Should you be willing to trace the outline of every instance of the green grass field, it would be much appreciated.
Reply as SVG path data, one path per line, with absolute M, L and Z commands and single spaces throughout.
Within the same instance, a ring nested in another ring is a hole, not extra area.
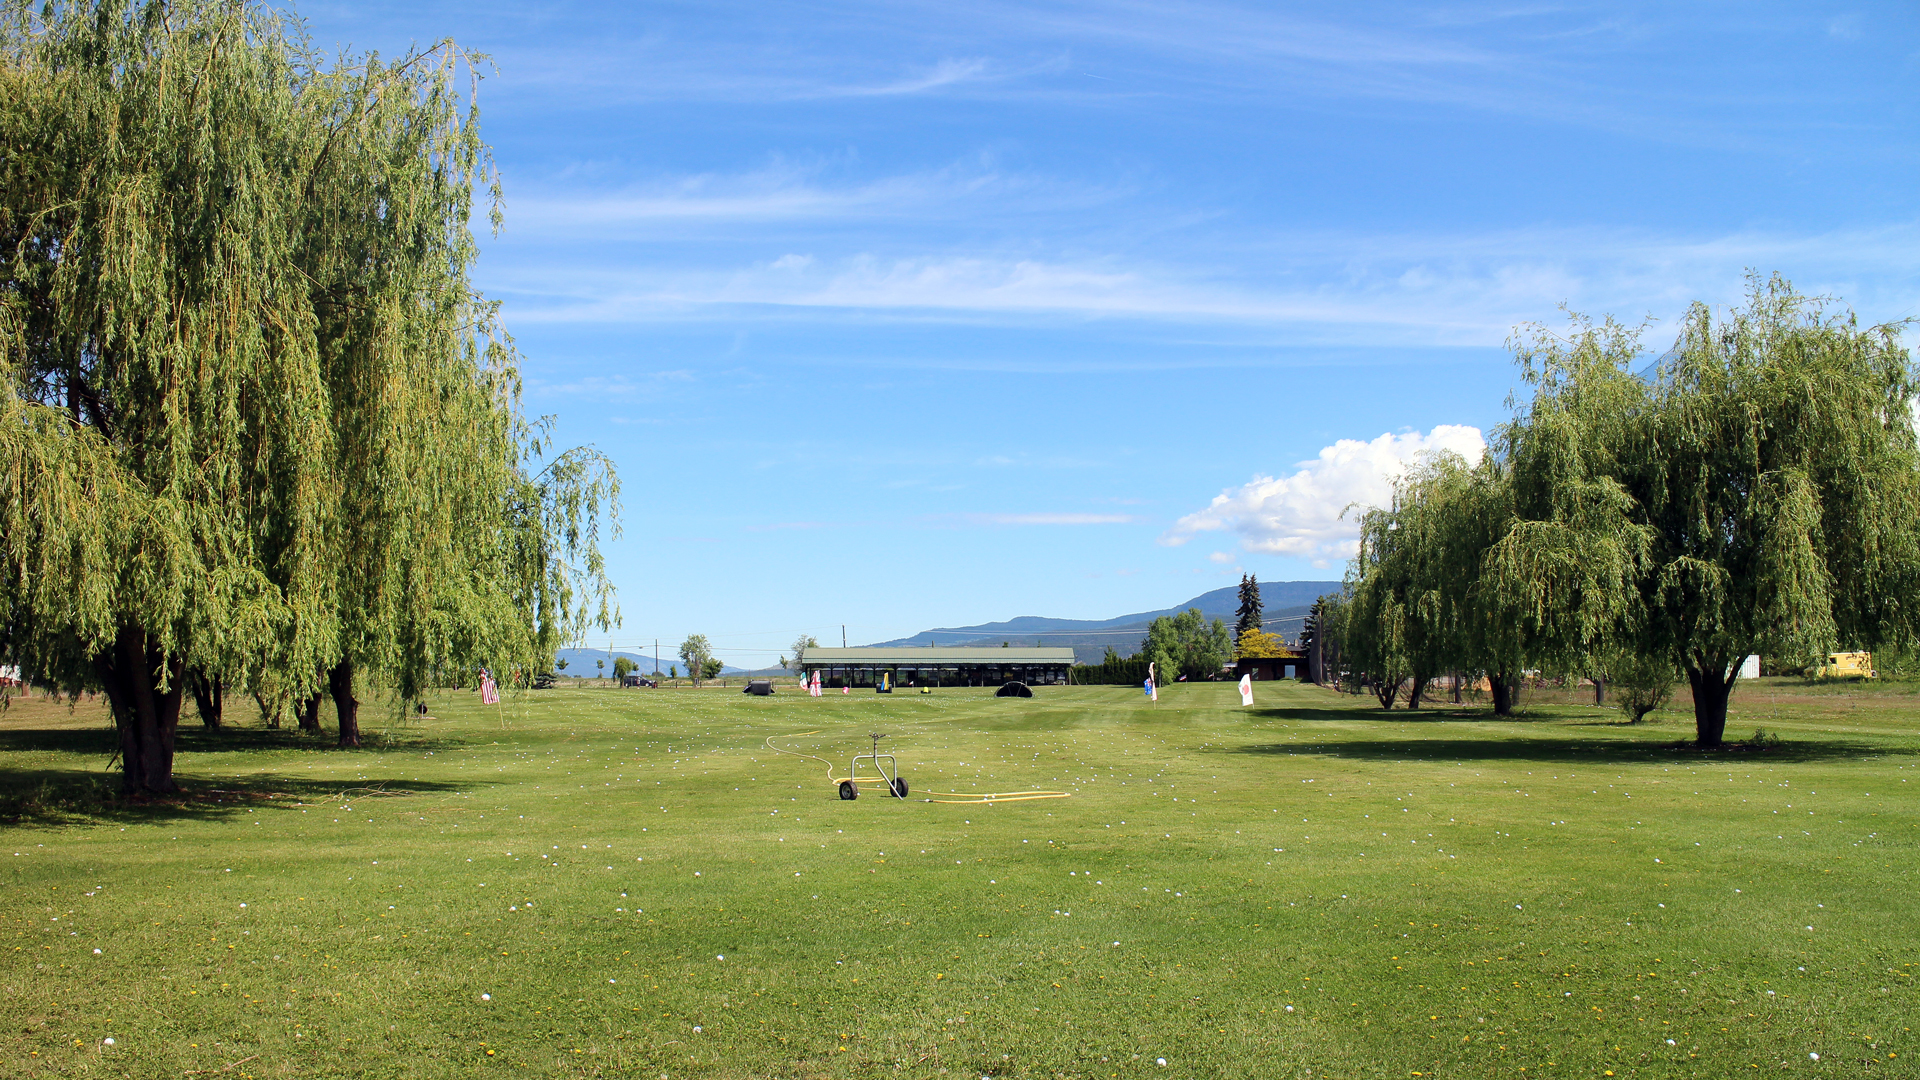
M 120 808 L 88 800 L 88 786 L 113 783 L 100 711 L 16 700 L 0 720 L 5 933 L 0 946 L 0 1076 L 40 1076 L 1203 1077 L 1916 1076 L 1920 702 L 1909 688 L 1819 688 L 1770 681 L 1737 694 L 1730 736 L 1763 726 L 1779 743 L 1707 754 L 1676 746 L 1692 734 L 1683 712 L 1634 728 L 1591 706 L 1537 703 L 1512 722 L 1474 710 L 1387 714 L 1319 688 L 1263 683 L 1253 710 L 1226 684 L 1171 686 L 1156 706 L 1128 687 L 1044 688 L 1031 700 L 997 700 L 984 690 L 751 698 L 734 691 L 550 691 L 484 710 L 469 693 L 434 700 L 435 719 L 391 726 L 362 752 L 255 727 L 185 735 L 178 773 L 196 796 L 179 806 Z M 914 795 L 838 801 L 821 760 L 841 773 L 870 730 L 888 731 Z M 1070 798 L 989 805 L 931 803 L 922 793 L 1064 789 Z

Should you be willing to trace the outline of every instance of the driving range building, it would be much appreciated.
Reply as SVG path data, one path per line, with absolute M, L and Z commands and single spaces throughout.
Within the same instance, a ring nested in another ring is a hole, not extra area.
M 1069 647 L 868 647 L 835 648 L 815 647 L 807 650 L 802 663 L 803 674 L 809 679 L 818 671 L 823 687 L 875 687 L 885 673 L 893 686 L 996 686 L 1013 680 L 1032 685 L 1066 685 L 1075 650 Z

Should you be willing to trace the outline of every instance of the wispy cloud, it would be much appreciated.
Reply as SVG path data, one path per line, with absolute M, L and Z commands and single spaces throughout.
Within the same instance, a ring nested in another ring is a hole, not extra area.
M 1357 550 L 1358 520 L 1349 510 L 1388 505 L 1395 480 L 1411 465 L 1432 454 L 1452 453 L 1477 462 L 1487 446 L 1479 428 L 1443 424 L 1428 432 L 1386 433 L 1370 441 L 1341 439 L 1285 476 L 1257 476 L 1246 485 L 1220 493 L 1205 509 L 1182 517 L 1160 539 L 1167 546 L 1181 546 L 1200 533 L 1227 531 L 1238 535 L 1243 550 L 1304 558 L 1323 568 L 1335 560 L 1349 558 Z M 1231 562 L 1233 557 L 1217 552 L 1208 556 L 1214 563 Z
M 877 46 L 866 33 L 851 32 L 824 40 L 808 41 L 811 28 L 789 26 L 787 36 L 775 38 L 712 32 L 693 38 L 654 33 L 634 35 L 602 32 L 586 40 L 574 39 L 564 50 L 537 46 L 505 49 L 500 57 L 522 92 L 591 96 L 598 106 L 697 101 L 763 104 L 848 101 L 948 94 L 996 95 L 1034 92 L 1030 79 L 1062 70 L 1065 60 L 1059 49 L 1015 45 L 997 55 L 946 55 L 893 41 Z M 776 24 L 757 11 L 743 22 L 754 27 Z
M 991 61 L 983 58 L 943 59 L 927 71 L 898 81 L 871 87 L 844 87 L 827 93 L 848 96 L 887 96 L 922 93 L 967 82 L 978 81 L 989 76 L 994 66 Z
M 682 369 L 626 372 L 610 376 L 589 376 L 561 381 L 532 377 L 527 379 L 526 390 L 529 395 L 543 397 L 587 398 L 604 402 L 632 400 L 656 391 L 661 384 L 682 384 L 694 381 L 697 377 L 691 369 Z
M 1498 346 L 1518 322 L 1552 321 L 1561 302 L 1586 312 L 1672 318 L 1694 300 L 1724 303 L 1739 299 L 1744 268 L 1782 269 L 1805 291 L 1842 295 L 1873 322 L 1920 313 L 1920 223 L 1903 222 L 1882 227 L 1803 233 L 1747 231 L 1690 237 L 1621 229 L 1544 229 L 1415 235 L 1307 234 L 1248 239 L 1204 269 L 1140 256 L 1062 257 L 1005 254 L 823 255 L 792 252 L 730 269 L 518 266 L 488 286 L 509 299 L 509 318 L 514 321 L 607 323 L 848 315 L 922 319 L 1137 319 L 1195 324 L 1285 327 L 1299 343 Z
M 751 525 L 746 527 L 747 532 L 767 532 L 801 530 L 809 530 L 844 527 L 844 523 L 837 523 L 814 521 L 793 521 L 759 525 Z
M 583 187 L 589 177 L 565 176 L 542 183 L 532 194 L 515 196 L 507 205 L 506 237 L 544 240 L 588 235 L 600 240 L 657 238 L 699 229 L 709 233 L 734 226 L 746 233 L 776 223 L 791 225 L 843 225 L 862 222 L 885 223 L 999 220 L 1088 211 L 1110 203 L 1130 190 L 1119 184 L 1092 185 L 1031 172 L 1008 171 L 989 153 L 977 153 L 934 167 L 851 181 L 840 178 L 850 163 L 828 159 L 800 161 L 779 157 L 760 168 L 736 173 L 702 173 L 661 176 L 609 190 Z
M 1004 526 L 1077 526 L 1123 524 L 1131 523 L 1138 519 L 1130 515 L 1083 513 L 989 513 L 961 515 L 964 519 L 977 524 Z

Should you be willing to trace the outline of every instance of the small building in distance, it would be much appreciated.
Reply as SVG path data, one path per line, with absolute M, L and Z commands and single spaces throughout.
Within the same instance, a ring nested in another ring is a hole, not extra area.
M 1307 658 L 1303 650 L 1290 646 L 1283 646 L 1281 656 L 1269 657 L 1245 657 L 1237 659 L 1231 666 L 1231 678 L 1237 680 L 1244 675 L 1250 675 L 1254 681 L 1273 681 L 1287 678 L 1290 667 L 1293 678 L 1308 678 Z
M 806 679 L 819 672 L 823 687 L 873 687 L 883 673 L 888 674 L 892 685 L 900 687 L 931 686 L 995 686 L 1014 680 L 1031 685 L 1065 685 L 1075 656 L 1072 647 L 865 647 L 835 648 L 817 647 L 806 650 L 802 666 Z

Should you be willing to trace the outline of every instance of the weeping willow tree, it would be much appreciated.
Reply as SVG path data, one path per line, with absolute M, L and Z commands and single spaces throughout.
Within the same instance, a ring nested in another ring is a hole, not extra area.
M 1503 556 L 1504 588 L 1558 629 L 1552 639 L 1572 642 L 1580 629 L 1610 624 L 1624 646 L 1679 667 L 1691 686 L 1699 745 L 1720 744 L 1739 662 L 1755 651 L 1790 661 L 1807 661 L 1839 643 L 1865 649 L 1912 639 L 1920 581 L 1920 458 L 1916 453 L 1912 403 L 1919 386 L 1896 325 L 1860 328 L 1852 314 L 1798 294 L 1783 279 L 1755 277 L 1745 307 L 1721 314 L 1698 304 L 1687 314 L 1673 349 L 1644 377 L 1638 330 L 1577 320 L 1565 337 L 1535 330 L 1517 351 L 1535 397 L 1512 431 L 1517 524 Z M 1617 582 L 1600 595 L 1569 587 L 1610 544 L 1616 548 Z
M 603 458 L 575 450 L 541 468 L 544 432 L 521 417 L 513 348 L 470 283 L 472 192 L 492 177 L 472 111 L 469 61 L 449 44 L 384 65 L 372 57 L 323 67 L 285 14 L 249 2 L 7 4 L 0 29 L 0 276 L 0 646 L 42 681 L 105 692 L 113 710 L 129 792 L 173 791 L 173 741 L 185 690 L 197 675 L 237 686 L 257 680 L 305 701 L 331 687 L 347 745 L 357 742 L 356 686 L 390 686 L 406 696 L 484 663 L 503 672 L 535 670 L 587 619 L 612 617 L 596 540 L 618 487 Z
M 1407 708 L 1418 708 L 1425 687 L 1439 674 L 1485 673 L 1491 686 L 1496 714 L 1510 714 L 1520 672 L 1542 653 L 1539 622 L 1514 607 L 1491 566 L 1514 523 L 1510 474 L 1503 460 L 1493 453 L 1473 464 L 1452 453 L 1422 461 L 1397 480 L 1391 506 L 1367 510 L 1361 517 L 1360 546 L 1348 572 L 1343 639 L 1350 661 L 1375 676 L 1374 692 L 1384 708 L 1391 708 L 1401 685 L 1408 685 Z
M 555 646 L 591 620 L 604 628 L 615 618 L 598 546 L 603 509 L 617 514 L 618 483 L 607 458 L 588 448 L 571 449 L 537 468 L 550 448 L 543 425 L 524 423 L 517 408 L 517 355 L 497 324 L 497 307 L 473 290 L 466 275 L 476 253 L 470 222 L 476 186 L 488 185 L 492 221 L 499 226 L 497 181 L 479 132 L 472 59 L 444 42 L 386 63 L 370 55 L 317 76 L 307 93 L 324 135 L 302 181 L 312 221 L 301 246 L 345 495 L 335 521 L 337 558 L 331 563 L 339 645 L 325 674 L 344 746 L 358 744 L 357 686 L 371 680 L 412 699 L 427 685 L 472 678 L 475 665 L 491 669 L 504 682 L 550 667 Z

